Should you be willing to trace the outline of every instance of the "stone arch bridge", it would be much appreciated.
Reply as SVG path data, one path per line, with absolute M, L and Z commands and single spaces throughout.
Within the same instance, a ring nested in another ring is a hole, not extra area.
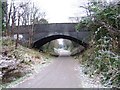
M 52 23 L 50 24 L 38 24 L 34 25 L 33 29 L 32 30 L 32 25 L 22 26 L 19 27 L 19 30 L 15 30 L 14 33 L 15 34 L 17 34 L 18 31 L 20 35 L 21 33 L 23 36 L 24 37 L 20 40 L 23 42 L 26 42 L 27 43 L 29 39 L 29 37 L 32 37 L 32 42 L 34 42 L 30 45 L 35 48 L 39 48 L 40 47 L 48 42 L 52 41 L 53 40 L 61 38 L 66 39 L 70 39 L 68 40 L 74 41 L 80 44 L 85 47 L 89 46 L 88 45 L 88 43 L 90 39 L 91 32 L 88 30 L 80 30 L 79 32 L 75 29 L 75 25 L 76 27 L 77 23 Z M 33 30 L 33 35 L 31 35 L 31 31 Z

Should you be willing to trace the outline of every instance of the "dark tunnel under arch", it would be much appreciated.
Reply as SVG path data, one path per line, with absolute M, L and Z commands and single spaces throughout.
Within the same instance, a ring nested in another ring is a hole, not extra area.
M 45 44 L 53 40 L 61 38 L 70 40 L 75 42 L 81 45 L 86 48 L 88 47 L 88 44 L 84 42 L 82 42 L 82 41 L 75 38 L 71 36 L 65 35 L 50 35 L 52 36 L 48 36 L 44 38 L 38 40 L 33 43 L 32 47 L 34 48 L 38 48 L 38 49 Z

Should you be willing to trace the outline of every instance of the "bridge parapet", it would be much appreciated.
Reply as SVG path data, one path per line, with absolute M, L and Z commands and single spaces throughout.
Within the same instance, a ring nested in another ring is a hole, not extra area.
M 50 24 L 38 24 L 34 25 L 33 32 L 32 40 L 34 44 L 35 43 L 39 41 L 42 43 L 41 45 L 45 43 L 50 41 L 51 40 L 57 39 L 59 38 L 68 39 L 78 42 L 82 42 L 88 44 L 88 43 L 90 39 L 91 32 L 89 31 L 84 30 L 76 31 L 75 26 L 78 24 L 76 23 L 54 23 Z M 14 33 L 15 35 L 18 31 L 20 35 L 21 33 L 23 36 L 24 42 L 25 40 L 27 41 L 30 39 L 28 38 L 32 36 L 30 36 L 30 32 L 32 29 L 32 25 L 28 25 L 30 26 L 20 26 L 19 30 L 14 31 Z
M 76 31 L 75 26 L 78 24 L 74 23 L 56 23 L 58 24 L 55 23 L 51 24 L 47 24 L 39 25 L 35 25 L 34 30 L 35 35 L 37 33 L 42 33 L 40 32 L 44 33 L 42 32 L 47 33 L 61 33 L 74 32 Z
M 45 32 L 49 33 L 50 32 L 75 32 L 76 31 L 75 26 L 78 24 L 76 23 L 52 23 L 50 24 L 35 24 L 33 28 L 33 31 L 36 33 Z M 29 33 L 30 30 L 32 30 L 32 25 L 28 25 L 24 26 L 20 26 L 19 29 L 20 30 L 15 30 L 14 33 L 16 34 L 18 32 L 21 34 L 25 33 Z

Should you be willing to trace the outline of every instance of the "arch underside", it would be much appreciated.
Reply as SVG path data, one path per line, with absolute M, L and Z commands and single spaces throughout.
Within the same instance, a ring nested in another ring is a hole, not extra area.
M 81 45 L 86 48 L 88 47 L 88 44 L 84 42 L 82 42 L 82 40 L 77 39 L 71 36 L 63 35 L 51 35 L 53 36 L 49 36 L 38 40 L 34 42 L 32 47 L 35 48 L 39 48 L 45 44 L 53 40 L 61 38 L 70 40 L 75 42 Z

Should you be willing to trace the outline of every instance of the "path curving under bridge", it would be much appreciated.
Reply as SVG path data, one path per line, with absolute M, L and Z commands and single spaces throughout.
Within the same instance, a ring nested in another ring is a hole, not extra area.
M 14 88 L 82 88 L 81 81 L 79 74 L 79 68 L 78 70 L 79 65 L 78 61 L 77 61 L 71 57 L 67 57 L 63 56 L 64 57 L 59 57 L 55 59 L 52 63 L 44 68 L 36 74 L 32 76 L 28 79 L 21 83 L 15 86 Z

